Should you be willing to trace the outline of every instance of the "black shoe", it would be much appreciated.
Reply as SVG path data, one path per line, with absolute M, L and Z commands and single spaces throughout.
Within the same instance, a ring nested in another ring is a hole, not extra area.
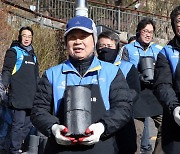
M 1 150 L 0 148 L 0 154 L 7 154 L 9 153 L 5 150 Z
M 149 146 L 148 144 L 148 148 L 144 148 L 142 146 L 140 150 L 141 154 L 152 154 L 152 149 L 153 151 L 151 143 Z

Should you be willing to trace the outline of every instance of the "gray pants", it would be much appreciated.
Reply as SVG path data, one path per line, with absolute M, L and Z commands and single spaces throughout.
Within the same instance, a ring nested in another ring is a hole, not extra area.
M 153 154 L 164 154 L 163 149 L 162 151 L 161 138 L 161 129 L 162 119 L 162 115 L 159 115 L 151 117 L 153 119 L 155 126 L 158 130 L 157 136 L 155 144 L 155 148 L 154 149 Z M 136 154 L 140 154 L 141 142 L 142 134 L 143 136 L 144 122 L 145 118 L 136 118 L 138 119 L 134 119 L 136 129 L 137 137 L 137 149 Z

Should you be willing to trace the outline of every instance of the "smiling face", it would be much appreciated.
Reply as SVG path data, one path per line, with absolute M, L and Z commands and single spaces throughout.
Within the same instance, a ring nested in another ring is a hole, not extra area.
M 93 53 L 94 49 L 94 44 L 93 35 L 90 33 L 85 32 L 85 31 L 77 29 L 70 31 L 69 34 L 68 33 L 66 40 L 67 38 L 67 48 L 69 55 L 73 58 L 78 60 L 82 60 L 88 57 Z
M 21 45 L 28 46 L 32 43 L 32 35 L 31 31 L 27 30 L 23 30 L 21 34 L 22 40 L 21 42 L 23 44 Z
M 153 38 L 154 30 L 152 25 L 151 24 L 147 24 L 140 32 L 140 37 L 141 41 L 147 44 L 151 42 Z
M 180 15 L 179 15 L 175 18 L 174 23 L 175 27 L 176 35 L 180 36 Z

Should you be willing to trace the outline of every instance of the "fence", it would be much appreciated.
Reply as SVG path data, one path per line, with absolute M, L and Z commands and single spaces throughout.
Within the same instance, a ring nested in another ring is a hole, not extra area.
M 170 24 L 170 20 L 168 17 L 155 15 L 151 13 L 147 13 L 142 11 L 137 11 L 135 10 L 122 8 L 111 5 L 106 5 L 98 2 L 92 1 L 88 1 L 88 13 L 90 18 L 92 18 L 97 25 L 104 25 L 109 27 L 120 32 L 127 32 L 127 34 L 135 34 L 137 24 L 142 18 L 147 17 L 147 16 L 152 18 L 156 23 L 156 32 L 155 36 L 158 38 L 169 40 L 171 38 L 172 30 Z M 57 18 L 61 19 L 65 21 L 74 16 L 74 10 L 75 2 L 73 1 L 61 0 L 38 0 L 38 5 L 37 7 L 39 12 L 43 12 L 48 11 L 51 16 Z
M 35 12 L 28 9 L 12 2 L 9 0 L 0 0 L 5 4 L 4 8 L 7 8 L 8 16 L 8 22 L 11 26 L 11 30 L 14 28 L 14 30 L 12 31 L 8 30 L 5 32 L 7 37 L 6 42 L 7 45 L 5 47 L 1 42 L 1 48 L 8 47 L 12 39 L 17 38 L 11 34 L 16 34 L 18 29 L 22 26 L 27 25 L 31 25 L 36 34 L 33 39 L 35 50 L 38 56 L 40 67 L 40 72 L 42 72 L 47 68 L 58 63 L 66 58 L 66 52 L 64 47 L 63 36 L 65 25 L 66 21 L 70 18 L 74 16 L 74 2 L 58 0 L 38 0 L 38 4 L 37 8 L 38 12 Z M 117 7 L 113 7 L 108 4 L 106 8 L 99 4 L 95 5 L 96 3 L 92 5 L 89 4 L 88 9 L 89 16 L 95 21 L 97 25 L 105 25 L 115 30 L 122 32 L 126 32 L 130 34 L 134 34 L 137 24 L 139 20 L 146 16 L 152 17 L 157 23 L 157 31 L 156 36 L 166 40 L 170 34 L 170 23 L 169 18 L 160 16 L 160 17 L 156 16 L 152 14 L 146 14 L 139 11 L 139 12 L 131 10 L 123 10 Z M 45 16 L 44 12 L 48 12 L 50 14 Z M 13 6 L 13 10 L 9 7 L 6 6 Z M 64 26 L 59 26 L 59 24 L 63 24 Z M 46 20 L 49 19 L 50 23 Z M 35 2 L 37 0 L 32 0 Z

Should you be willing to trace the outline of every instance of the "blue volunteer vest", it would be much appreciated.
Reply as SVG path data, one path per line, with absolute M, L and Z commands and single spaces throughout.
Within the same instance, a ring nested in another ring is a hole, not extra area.
M 127 61 L 121 60 L 120 61 L 120 57 L 119 54 L 116 58 L 115 63 L 114 61 L 114 65 L 118 66 L 121 70 L 125 78 L 127 77 L 127 75 L 129 72 L 133 64 Z
M 37 81 L 37 77 L 38 77 L 35 71 L 37 67 L 36 60 L 36 58 L 34 54 L 29 53 L 17 46 L 16 46 L 12 48 L 15 50 L 16 54 L 16 61 L 12 74 L 10 82 L 9 101 L 9 105 L 17 109 L 31 109 L 32 107 L 35 94 L 36 90 Z
M 16 55 L 16 63 L 12 72 L 12 75 L 16 73 L 20 68 L 22 64 L 24 57 L 25 56 L 29 56 L 29 54 L 23 49 L 17 46 L 11 48 L 15 49 L 17 57 Z M 36 64 L 37 60 L 36 56 L 34 56 L 34 57 L 34 61 Z
M 133 43 L 132 43 L 125 45 L 125 47 L 128 51 L 129 59 L 130 62 L 134 64 L 137 69 L 137 66 L 139 62 L 141 56 L 150 56 L 155 58 L 155 60 L 157 60 L 157 56 L 160 51 L 162 50 L 162 46 L 152 43 L 150 44 L 148 48 L 144 51 L 140 44 L 136 41 Z
M 164 47 L 161 52 L 168 60 L 170 64 L 171 68 L 171 69 L 173 76 L 174 78 L 174 76 L 178 62 L 179 58 L 179 51 L 178 51 L 170 45 L 168 45 Z
M 55 114 L 57 114 L 58 110 L 64 94 L 65 88 L 66 86 L 79 85 L 95 84 L 99 84 L 101 93 L 104 103 L 104 104 L 107 111 L 110 107 L 109 100 L 109 94 L 111 82 L 113 81 L 118 71 L 118 67 L 117 67 L 112 64 L 98 60 L 97 57 L 94 57 L 93 61 L 90 67 L 84 75 L 82 78 L 74 67 L 70 62 L 69 60 L 68 60 L 61 64 L 46 70 L 46 74 L 49 81 L 52 86 L 53 89 L 54 105 Z

